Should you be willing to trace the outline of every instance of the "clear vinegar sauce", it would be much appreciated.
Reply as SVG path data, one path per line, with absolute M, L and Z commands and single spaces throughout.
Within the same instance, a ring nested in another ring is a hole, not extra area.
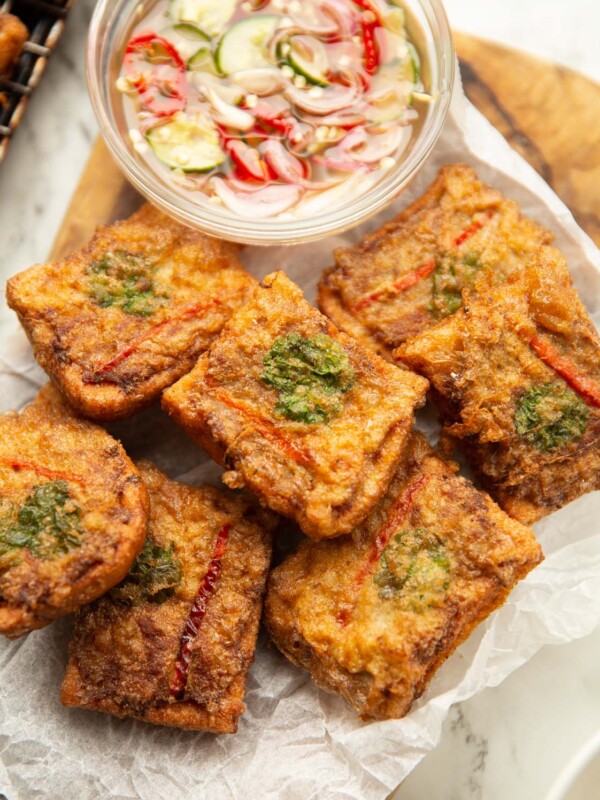
M 329 211 L 372 186 L 397 165 L 418 131 L 430 99 L 422 83 L 420 54 L 408 35 L 404 8 L 384 0 L 159 0 L 131 31 L 115 86 L 122 96 L 129 135 L 138 156 L 174 188 L 201 203 L 212 203 L 248 219 L 305 217 Z

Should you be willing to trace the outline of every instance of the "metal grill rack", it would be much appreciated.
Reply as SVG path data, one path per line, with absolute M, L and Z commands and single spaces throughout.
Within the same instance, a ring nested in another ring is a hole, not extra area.
M 36 87 L 45 69 L 48 58 L 61 36 L 69 9 L 75 0 L 0 0 L 0 11 L 13 14 L 21 19 L 29 31 L 29 38 L 18 61 L 14 66 L 10 75 L 0 79 L 0 91 L 7 101 L 0 107 L 0 163 L 2 162 L 13 134 L 21 120 L 29 98 Z

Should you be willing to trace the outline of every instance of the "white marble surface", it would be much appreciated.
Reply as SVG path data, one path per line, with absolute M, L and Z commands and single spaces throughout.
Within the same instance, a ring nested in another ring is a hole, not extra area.
M 395 795 L 401 800 L 541 800 L 563 765 L 585 740 L 600 727 L 600 629 L 585 639 L 565 646 L 543 649 L 534 659 L 499 686 L 454 708 L 446 723 L 441 743 L 417 768 Z M 85 89 L 83 59 L 86 31 L 94 0 L 79 0 L 71 15 L 63 39 L 50 64 L 41 89 L 33 99 L 24 122 L 0 170 L 0 291 L 8 275 L 46 257 L 97 131 Z M 600 26 L 600 5 L 597 0 L 445 0 L 453 27 L 529 50 L 581 70 L 600 81 L 600 59 L 597 37 Z M 0 299 L 0 343 L 3 335 L 2 321 L 9 318 L 4 301 Z

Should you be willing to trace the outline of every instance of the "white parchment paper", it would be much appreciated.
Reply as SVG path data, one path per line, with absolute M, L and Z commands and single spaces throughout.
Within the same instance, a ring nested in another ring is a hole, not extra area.
M 600 492 L 576 501 L 536 526 L 547 560 L 514 590 L 507 604 L 478 629 L 442 668 L 411 714 L 402 720 L 362 724 L 340 699 L 316 689 L 306 673 L 292 666 L 261 638 L 248 683 L 247 708 L 237 735 L 220 737 L 151 726 L 79 710 L 63 710 L 58 699 L 71 623 L 67 619 L 13 642 L 0 642 L 0 790 L 11 800 L 88 800 L 141 798 L 145 800 L 291 800 L 330 799 L 382 800 L 439 741 L 441 726 L 451 704 L 467 698 L 489 686 L 495 686 L 545 644 L 567 642 L 589 633 L 600 621 Z M 519 202 L 524 212 L 555 231 L 558 245 L 568 257 L 574 280 L 597 324 L 600 320 L 600 255 L 553 192 L 465 99 L 457 84 L 449 119 L 433 154 L 408 191 L 378 217 L 346 234 L 295 248 L 246 249 L 244 260 L 258 277 L 282 266 L 312 300 L 321 269 L 330 264 L 332 248 L 355 241 L 419 197 L 444 163 L 464 161 L 474 166 L 482 178 Z M 171 475 L 194 484 L 218 481 L 219 470 L 157 409 L 153 409 L 113 428 L 134 457 L 150 457 Z M 45 378 L 34 362 L 26 339 L 15 323 L 4 321 L 0 359 L 0 410 L 20 407 L 32 399 Z

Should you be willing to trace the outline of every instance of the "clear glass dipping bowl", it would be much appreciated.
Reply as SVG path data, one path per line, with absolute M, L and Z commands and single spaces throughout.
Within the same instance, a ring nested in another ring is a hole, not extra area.
M 103 136 L 110 150 L 128 179 L 150 202 L 181 222 L 216 237 L 255 245 L 295 244 L 318 239 L 353 227 L 385 207 L 410 181 L 428 156 L 441 131 L 451 99 L 455 61 L 452 39 L 446 15 L 441 0 L 405 0 L 411 38 L 416 38 L 422 61 L 423 83 L 435 100 L 427 106 L 421 105 L 426 114 L 419 130 L 397 164 L 364 192 L 331 209 L 312 217 L 253 220 L 236 216 L 226 208 L 186 197 L 181 190 L 161 178 L 134 149 L 129 137 L 121 95 L 114 86 L 121 67 L 124 50 L 132 29 L 154 4 L 156 0 L 99 0 L 91 22 L 87 46 L 87 75 L 90 97 Z

